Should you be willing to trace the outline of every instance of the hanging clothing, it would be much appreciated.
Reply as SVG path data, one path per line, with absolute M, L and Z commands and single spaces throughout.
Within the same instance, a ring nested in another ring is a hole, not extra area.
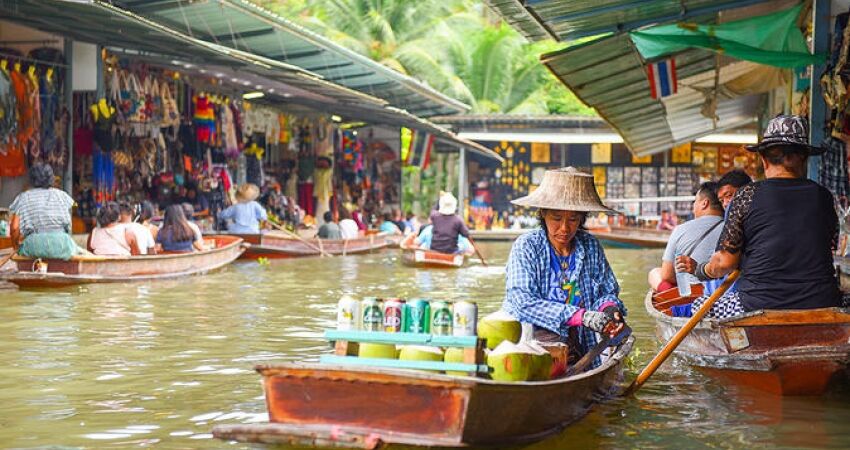
M 850 181 L 848 181 L 847 152 L 847 144 L 840 139 L 830 136 L 825 139 L 822 145 L 825 150 L 821 157 L 821 163 L 819 167 L 819 183 L 830 191 L 837 198 L 847 197 L 850 193 Z
M 212 143 L 216 138 L 215 115 L 212 102 L 205 96 L 198 96 L 194 98 L 194 113 L 193 120 L 196 127 L 196 133 L 197 141 L 201 143 Z
M 11 141 L 17 128 L 17 115 L 16 96 L 12 86 L 12 82 L 7 72 L 0 70 L 0 154 L 5 153 L 5 147 L 7 143 Z

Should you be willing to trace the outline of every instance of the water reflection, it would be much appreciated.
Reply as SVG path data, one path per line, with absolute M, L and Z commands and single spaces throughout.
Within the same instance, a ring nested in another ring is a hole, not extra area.
M 144 446 L 164 448 L 260 448 L 211 440 L 210 429 L 218 423 L 254 423 L 268 420 L 258 376 L 252 369 L 255 364 L 276 361 L 314 359 L 329 348 L 320 338 L 323 329 L 333 326 L 336 300 L 343 294 L 477 300 L 483 315 L 499 307 L 504 290 L 504 266 L 509 245 L 484 244 L 484 252 L 490 266 L 473 263 L 462 270 L 419 270 L 401 266 L 396 253 L 388 252 L 354 256 L 278 261 L 266 266 L 252 261 L 242 262 L 207 276 L 153 283 L 98 285 L 57 291 L 21 292 L 3 295 L 4 320 L 0 324 L 0 339 L 5 345 L 1 354 L 0 401 L 5 411 L 0 420 L 0 441 L 3 447 L 34 448 L 49 446 L 122 448 Z M 666 365 L 635 398 L 615 400 L 603 405 L 558 436 L 530 447 L 534 449 L 565 448 L 725 448 L 810 447 L 847 448 L 850 444 L 850 393 L 839 390 L 826 397 L 811 399 L 779 399 L 724 385 L 674 360 Z M 621 283 L 640 354 L 636 364 L 642 365 L 657 351 L 653 326 L 642 309 L 646 271 L 660 260 L 660 251 L 612 249 L 607 254 Z

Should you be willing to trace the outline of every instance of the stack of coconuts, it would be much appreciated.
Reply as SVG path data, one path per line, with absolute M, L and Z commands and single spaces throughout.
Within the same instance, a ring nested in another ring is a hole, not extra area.
M 487 365 L 491 367 L 490 375 L 493 380 L 509 382 L 528 381 L 545 381 L 551 378 L 553 359 L 549 351 L 534 340 L 519 341 L 522 335 L 522 326 L 514 317 L 502 311 L 497 311 L 479 321 L 477 331 L 478 337 L 486 339 Z M 431 346 L 397 346 L 389 344 L 359 343 L 358 357 L 371 358 L 398 359 L 412 361 L 441 361 L 457 363 L 463 362 L 463 348 L 450 347 L 445 350 Z M 466 376 L 466 372 L 447 372 L 448 375 Z

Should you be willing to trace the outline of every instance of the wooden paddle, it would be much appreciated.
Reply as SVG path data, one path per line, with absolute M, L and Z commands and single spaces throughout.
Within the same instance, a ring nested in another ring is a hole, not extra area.
M 481 253 L 479 249 L 471 237 L 471 236 L 467 237 L 467 238 L 484 266 L 487 267 L 488 265 L 486 261 Z
M 322 249 L 314 245 L 299 235 L 285 228 L 270 220 L 268 222 L 275 228 L 297 239 L 302 242 L 309 247 L 320 252 L 321 257 L 322 256 L 332 257 L 333 255 L 327 253 Z
M 627 389 L 624 395 L 630 395 L 639 390 L 649 377 L 651 377 L 660 366 L 672 353 L 684 339 L 695 327 L 709 311 L 714 304 L 728 289 L 737 279 L 740 273 L 739 270 L 734 270 L 721 285 L 703 304 L 686 323 L 670 340 L 650 362 Z
M 612 339 L 608 334 L 604 334 L 602 340 L 598 343 L 571 367 L 569 367 L 565 375 L 567 377 L 583 372 L 589 364 L 591 364 L 607 347 L 617 346 L 630 336 L 632 331 L 630 327 L 627 325 Z

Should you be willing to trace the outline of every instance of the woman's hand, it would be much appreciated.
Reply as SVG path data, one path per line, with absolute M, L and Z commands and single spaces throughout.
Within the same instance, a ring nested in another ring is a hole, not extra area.
M 694 274 L 696 270 L 697 266 L 697 262 L 693 259 L 688 256 L 681 255 L 676 258 L 675 264 L 675 268 L 676 272 L 684 272 Z
M 620 322 L 615 321 L 608 313 L 596 311 L 585 311 L 582 320 L 582 325 L 600 334 L 606 334 L 611 338 L 615 337 L 618 334 L 624 329 L 625 323 L 622 319 L 622 313 L 619 314 Z

